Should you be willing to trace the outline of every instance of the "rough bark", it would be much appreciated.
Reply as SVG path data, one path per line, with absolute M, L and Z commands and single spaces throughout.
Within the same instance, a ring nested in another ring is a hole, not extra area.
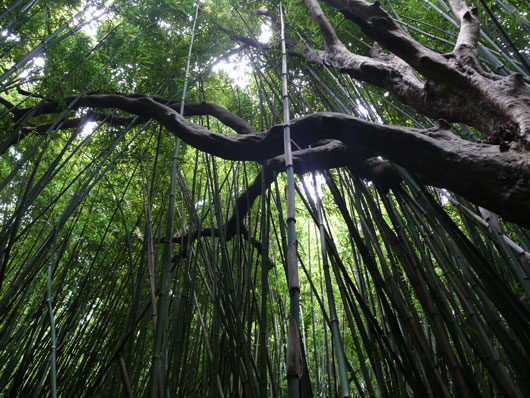
M 515 73 L 509 76 L 500 76 L 485 72 L 478 61 L 477 48 L 480 25 L 476 9 L 468 7 L 463 0 L 450 0 L 454 14 L 460 22 L 461 28 L 454 50 L 448 54 L 439 54 L 427 48 L 407 34 L 389 14 L 380 7 L 379 2 L 369 3 L 363 0 L 325 0 L 328 4 L 339 10 L 346 18 L 355 23 L 376 43 L 370 57 L 353 54 L 341 43 L 325 16 L 317 0 L 304 0 L 324 39 L 325 47 L 323 51 L 306 52 L 306 58 L 313 62 L 328 65 L 361 80 L 374 84 L 392 92 L 398 99 L 422 114 L 432 118 L 467 124 L 478 129 L 491 138 L 492 143 L 501 144 L 506 148 L 512 142 L 522 143 L 514 145 L 528 149 L 530 141 L 530 96 L 521 74 Z M 384 54 L 379 45 L 393 54 Z
M 458 137 L 451 132 L 448 124 L 442 123 L 436 128 L 424 130 L 402 127 L 378 125 L 344 114 L 324 112 L 312 114 L 293 120 L 291 124 L 292 138 L 302 150 L 294 152 L 296 169 L 304 171 L 304 164 L 313 164 L 312 168 L 356 167 L 360 170 L 363 166 L 354 164 L 353 159 L 365 160 L 380 156 L 416 173 L 425 184 L 448 189 L 465 197 L 469 200 L 523 226 L 530 226 L 530 159 L 525 151 L 513 151 L 500 152 L 497 145 L 469 142 Z M 236 135 L 224 135 L 213 132 L 184 118 L 176 110 L 149 97 L 131 97 L 109 94 L 105 95 L 91 95 L 83 97 L 83 106 L 98 109 L 118 109 L 141 117 L 154 119 L 190 145 L 200 150 L 228 160 L 255 161 L 264 162 L 281 156 L 282 144 L 282 126 L 275 126 L 265 132 Z M 316 149 L 307 147 L 317 145 Z
M 425 115 L 434 118 L 464 123 L 480 130 L 489 137 L 483 142 L 474 143 L 463 140 L 451 133 L 445 121 L 436 128 L 425 130 L 377 125 L 342 114 L 316 113 L 292 121 L 292 138 L 301 150 L 294 152 L 296 172 L 347 166 L 357 175 L 375 180 L 388 188 L 400 179 L 388 160 L 417 174 L 423 183 L 448 189 L 465 197 L 471 201 L 523 226 L 530 226 L 530 170 L 529 165 L 530 97 L 521 75 L 499 76 L 485 72 L 479 63 L 477 48 L 480 26 L 476 10 L 468 7 L 463 0 L 448 0 L 461 26 L 455 47 L 450 54 L 439 54 L 423 46 L 406 33 L 377 2 L 368 3 L 363 0 L 325 0 L 376 41 L 369 57 L 351 53 L 338 38 L 317 0 L 304 0 L 324 39 L 324 50 L 315 51 L 305 45 L 302 56 L 313 62 L 329 65 L 356 78 L 375 84 L 388 90 L 405 103 Z M 186 104 L 185 115 L 211 114 L 236 131 L 238 135 L 217 134 L 187 120 L 178 113 L 179 104 L 163 99 L 137 95 L 95 94 L 68 98 L 60 102 L 44 102 L 32 108 L 17 109 L 5 100 L 0 101 L 19 120 L 30 114 L 34 116 L 62 111 L 65 105 L 77 100 L 72 110 L 80 107 L 120 110 L 140 117 L 141 121 L 154 119 L 195 148 L 229 160 L 258 161 L 266 166 L 270 177 L 281 157 L 282 139 L 280 126 L 276 126 L 263 133 L 258 133 L 243 119 L 214 104 Z M 27 133 L 47 131 L 49 124 L 24 127 L 4 141 L 4 149 Z M 117 124 L 129 123 L 132 118 L 93 112 L 94 119 Z M 83 123 L 82 119 L 71 119 L 64 122 L 59 128 L 70 128 Z M 244 45 L 254 45 L 251 38 Z

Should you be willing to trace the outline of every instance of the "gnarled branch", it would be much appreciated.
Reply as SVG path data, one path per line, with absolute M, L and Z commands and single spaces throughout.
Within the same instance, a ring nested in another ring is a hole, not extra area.
M 530 95 L 520 74 L 516 74 L 506 77 L 498 76 L 485 72 L 478 61 L 477 48 L 480 26 L 477 11 L 467 6 L 464 0 L 449 0 L 461 26 L 459 35 L 453 54 L 439 54 L 427 48 L 406 33 L 388 13 L 381 8 L 379 2 L 369 3 L 364 0 L 325 0 L 329 4 L 336 8 L 348 19 L 354 22 L 371 38 L 393 53 L 394 57 L 387 56 L 376 46 L 370 58 L 351 53 L 339 43 L 336 35 L 316 0 L 304 0 L 324 38 L 325 50 L 308 57 L 309 61 L 324 63 L 356 78 L 384 88 L 394 93 L 396 97 L 422 114 L 432 118 L 464 123 L 480 130 L 488 136 L 503 136 L 500 140 L 522 142 L 523 146 L 530 147 Z M 510 123 L 516 127 L 516 133 L 508 137 L 502 133 Z M 425 82 L 420 81 L 416 76 L 416 72 L 425 78 Z
M 342 142 L 351 154 L 360 151 L 373 157 L 381 156 L 418 174 L 424 183 L 449 189 L 484 207 L 493 211 L 509 220 L 530 227 L 530 160 L 526 152 L 512 151 L 500 152 L 498 145 L 477 144 L 460 139 L 449 131 L 445 123 L 433 129 L 421 130 L 412 128 L 378 125 L 344 114 L 324 112 L 312 114 L 294 120 L 291 125 L 291 137 L 301 149 L 324 139 L 332 139 Z M 215 133 L 182 117 L 176 110 L 149 97 L 129 97 L 110 94 L 106 95 L 92 95 L 84 97 L 84 106 L 95 108 L 113 108 L 158 121 L 174 134 L 197 149 L 228 160 L 257 161 L 263 162 L 282 154 L 282 126 L 275 126 L 263 133 L 252 133 L 241 135 L 226 135 Z M 338 155 L 335 160 L 326 160 L 326 167 L 350 166 L 347 164 L 340 164 Z M 333 157 L 336 152 L 322 158 Z
M 190 116 L 209 115 L 218 119 L 219 121 L 239 134 L 244 134 L 255 133 L 254 128 L 246 121 L 237 115 L 216 104 L 205 102 L 198 103 L 185 103 L 184 112 L 184 116 Z M 82 96 L 73 96 L 67 97 L 61 102 L 57 101 L 43 102 L 33 107 L 23 108 L 17 108 L 7 101 L 0 97 L 0 102 L 6 106 L 13 115 L 16 121 L 20 120 L 27 114 L 31 112 L 32 117 L 47 114 L 53 114 L 61 112 L 65 109 L 65 105 L 75 102 L 70 109 L 73 110 L 89 106 L 87 101 L 92 95 L 86 95 Z M 148 118 L 139 118 L 135 121 L 133 117 L 122 117 L 114 115 L 91 111 L 82 117 L 67 119 L 60 123 L 56 128 L 60 130 L 74 128 L 78 128 L 83 124 L 91 120 L 104 122 L 111 125 L 124 126 L 131 123 L 137 125 L 145 122 Z M 17 143 L 31 133 L 41 134 L 46 132 L 54 123 L 41 123 L 41 124 L 22 127 L 19 132 L 14 132 L 6 137 L 0 144 L 0 146 L 3 150 L 0 154 L 4 153 L 8 148 Z M 158 103 L 166 104 L 170 108 L 176 111 L 180 111 L 180 102 L 172 102 L 163 98 L 155 98 Z M 135 98 L 142 98 L 146 96 L 142 95 L 130 95 L 116 94 L 124 97 Z

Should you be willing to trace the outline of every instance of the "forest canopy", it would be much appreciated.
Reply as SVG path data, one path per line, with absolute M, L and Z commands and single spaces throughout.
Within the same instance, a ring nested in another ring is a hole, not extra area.
M 530 278 L 530 7 L 512 0 L 398 0 L 208 1 L 18 0 L 0 6 L 0 343 L 0 396 L 118 396 L 133 397 L 198 396 L 521 397 L 529 395 Z

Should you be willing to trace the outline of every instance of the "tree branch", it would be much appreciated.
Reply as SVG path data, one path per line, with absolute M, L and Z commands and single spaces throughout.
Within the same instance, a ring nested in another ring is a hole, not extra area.
M 378 125 L 344 114 L 325 112 L 312 114 L 291 121 L 291 138 L 302 149 L 297 155 L 312 158 L 313 167 L 327 168 L 340 167 L 350 167 L 357 154 L 362 154 L 362 159 L 379 156 L 415 172 L 425 184 L 448 189 L 465 197 L 469 200 L 523 226 L 530 226 L 530 160 L 526 151 L 499 152 L 499 146 L 467 142 L 451 133 L 446 122 L 433 129 L 424 130 L 402 127 Z M 228 160 L 254 161 L 274 163 L 282 153 L 283 143 L 282 125 L 275 126 L 263 133 L 254 132 L 240 135 L 226 135 L 215 133 L 184 118 L 171 106 L 164 105 L 152 98 L 143 96 L 125 96 L 113 94 L 83 95 L 81 106 L 99 109 L 118 109 L 148 119 L 156 120 L 181 139 L 197 149 Z M 308 149 L 323 140 L 334 140 L 340 143 Z
M 335 31 L 323 12 L 317 0 L 304 0 L 305 4 L 309 10 L 312 18 L 318 26 L 321 33 L 323 37 L 326 50 L 331 50 L 336 46 L 340 47 L 344 47 L 343 43 L 339 40 L 337 36 Z
M 454 79 L 461 80 L 462 76 L 453 69 L 447 62 L 443 56 L 427 48 L 407 34 L 388 13 L 380 7 L 380 3 L 377 0 L 373 3 L 369 3 L 364 0 L 325 0 L 325 2 L 339 10 L 345 17 L 358 25 L 363 32 L 406 62 L 423 75 L 428 78 L 436 78 L 442 75 Z
M 172 242 L 181 245 L 178 252 L 180 257 L 186 256 L 187 246 L 188 241 L 192 240 L 196 240 L 200 237 L 204 238 L 217 237 L 222 236 L 222 229 L 214 227 L 204 227 L 201 229 L 197 229 L 181 235 L 177 234 L 172 237 Z M 239 234 L 251 244 L 257 251 L 261 255 L 263 245 L 261 241 L 252 236 L 244 224 L 240 222 L 239 227 Z M 235 235 L 236 231 L 234 227 L 234 231 L 224 231 L 225 240 L 230 241 Z M 165 237 L 159 237 L 161 238 L 155 239 L 156 243 L 165 243 Z M 269 257 L 267 260 L 269 267 L 273 267 L 274 261 Z
M 375 158 L 365 158 L 371 154 L 364 150 L 350 151 L 342 142 L 334 140 L 323 140 L 316 143 L 317 147 L 300 150 L 293 152 L 294 173 L 301 175 L 309 172 L 340 167 L 350 167 L 354 174 L 362 178 L 367 178 L 373 181 L 385 190 L 398 185 L 401 180 L 399 173 L 389 162 Z M 259 173 L 254 180 L 236 200 L 232 215 L 223 228 L 225 238 L 228 242 L 237 234 L 239 224 L 239 234 L 249 241 L 251 245 L 261 252 L 262 243 L 251 235 L 245 226 L 243 220 L 252 207 L 255 201 L 262 194 L 262 177 Z M 206 237 L 220 236 L 220 228 L 204 227 L 200 230 L 196 230 L 183 235 L 176 234 L 172 239 L 173 243 L 182 243 L 180 253 L 184 256 L 186 243 L 189 239 L 195 240 L 200 236 Z M 284 155 L 280 155 L 263 163 L 265 172 L 263 185 L 268 188 L 278 173 L 284 170 L 285 160 Z M 155 240 L 159 243 L 163 243 L 166 239 L 162 237 Z M 268 263 L 273 264 L 270 258 Z
M 460 139 L 450 132 L 445 124 L 428 130 L 378 125 L 348 115 L 326 112 L 313 114 L 293 120 L 291 124 L 291 136 L 300 148 L 305 148 L 323 139 L 333 139 L 342 142 L 352 154 L 358 151 L 381 156 L 418 174 L 425 184 L 446 188 L 459 194 L 471 201 L 493 211 L 509 220 L 524 226 L 530 226 L 530 160 L 527 153 L 518 151 L 500 152 L 497 145 L 476 144 Z M 154 119 L 190 145 L 200 150 L 228 160 L 265 161 L 280 155 L 282 151 L 282 126 L 275 126 L 263 133 L 252 133 L 241 135 L 224 135 L 212 132 L 184 118 L 175 110 L 148 97 L 135 98 L 109 94 L 85 96 L 84 106 L 96 108 L 116 108 L 142 117 Z M 333 160 L 327 160 L 329 168 Z M 335 152 L 326 156 L 333 158 Z
M 315 143 L 315 147 L 293 151 L 293 160 L 294 172 L 299 175 L 311 172 L 342 167 L 349 167 L 356 176 L 374 181 L 384 192 L 400 184 L 401 176 L 397 170 L 390 162 L 376 158 L 370 157 L 373 152 L 365 149 L 359 149 L 352 151 L 342 142 L 335 140 L 322 140 Z M 237 225 L 243 225 L 243 220 L 252 207 L 254 202 L 262 194 L 262 181 L 261 174 L 258 174 L 253 181 L 237 199 L 231 217 L 226 224 L 226 237 L 228 241 L 235 235 Z M 265 172 L 263 185 L 268 188 L 274 180 L 276 175 L 285 169 L 285 158 L 283 154 L 275 157 L 263 163 Z M 255 248 L 259 247 L 254 243 Z
M 220 122 L 229 127 L 239 134 L 248 134 L 256 132 L 252 126 L 239 116 L 216 104 L 205 102 L 198 103 L 185 103 L 184 116 L 190 116 L 209 115 L 217 118 Z M 97 112 L 90 112 L 83 117 L 67 119 L 57 126 L 57 130 L 76 128 L 91 120 L 104 122 L 111 125 L 124 126 L 133 123 L 137 125 L 145 122 L 146 118 L 140 118 L 134 122 L 133 117 L 123 117 Z M 63 102 L 54 101 L 50 102 L 44 102 L 34 107 L 24 108 L 17 108 L 13 106 L 8 107 L 10 112 L 14 115 L 15 121 L 22 119 L 29 112 L 33 112 L 32 116 L 58 113 L 65 109 L 65 105 L 74 101 L 79 97 L 76 96 L 66 97 Z M 6 150 L 19 142 L 31 133 L 44 134 L 54 123 L 41 123 L 41 124 L 28 126 L 21 128 L 19 132 L 14 132 L 10 134 L 0 142 L 1 154 L 5 153 Z M 87 106 L 87 98 L 90 96 L 81 96 L 74 105 L 71 106 L 72 111 Z M 180 102 L 170 103 L 167 106 L 176 111 L 180 111 Z M 124 97 L 137 98 L 141 98 L 146 96 L 140 95 L 124 95 Z M 163 98 L 155 98 L 158 102 L 167 104 L 169 101 Z M 0 103 L 10 103 L 6 100 L 0 97 Z
M 338 38 L 333 28 L 325 16 L 317 0 L 303 0 L 309 10 L 313 19 L 319 28 L 324 40 L 325 46 L 325 51 L 305 51 L 306 58 L 311 62 L 323 64 L 334 68 L 355 78 L 378 86 L 390 91 L 406 104 L 413 103 L 424 96 L 424 84 L 419 80 L 414 71 L 407 63 L 390 54 L 385 54 L 376 42 L 373 47 L 371 57 L 367 57 L 350 52 Z
M 477 48 L 480 31 L 480 23 L 478 15 L 478 11 L 476 7 L 469 8 L 464 0 L 448 0 L 454 15 L 455 15 L 460 24 L 460 29 L 454 52 L 458 54 L 462 52 L 472 53 L 476 57 L 478 57 L 477 52 Z
M 9 111 L 16 108 L 14 104 L 11 103 L 11 102 L 4 98 L 0 96 L 0 104 L 4 105 L 8 110 Z
M 487 73 L 481 67 L 476 54 L 476 49 L 480 26 L 476 10 L 468 8 L 463 0 L 450 0 L 454 11 L 461 24 L 460 32 L 453 54 L 438 54 L 422 45 L 405 32 L 389 14 L 381 8 L 378 1 L 369 4 L 364 0 L 325 0 L 329 4 L 338 9 L 345 17 L 358 25 L 366 34 L 405 62 L 398 63 L 396 57 L 391 60 L 378 50 L 371 52 L 380 62 L 345 51 L 329 50 L 314 54 L 311 60 L 329 65 L 356 78 L 387 89 L 396 95 L 402 102 L 428 117 L 462 123 L 475 127 L 489 136 L 502 136 L 507 145 L 512 141 L 521 142 L 524 147 L 530 148 L 530 95 L 520 74 L 508 76 L 499 76 Z M 324 16 L 313 11 L 324 36 L 330 34 L 323 21 Z M 511 122 L 515 126 L 516 134 L 504 134 Z M 319 10 L 317 0 L 306 0 L 314 9 Z M 416 77 L 416 71 L 426 78 L 425 84 Z
M 231 128 L 239 134 L 246 134 L 255 132 L 254 128 L 246 121 L 240 117 L 224 108 L 216 104 L 207 102 L 193 103 L 189 102 L 185 103 L 184 116 L 190 116 L 209 115 L 215 117 L 224 124 Z M 33 111 L 32 117 L 47 114 L 59 113 L 65 109 L 67 104 L 75 102 L 70 109 L 75 110 L 85 107 L 89 107 L 92 101 L 97 94 L 90 94 L 92 95 L 74 96 L 66 97 L 62 102 L 54 101 L 42 103 L 36 106 L 27 108 L 15 108 L 11 110 L 16 120 L 20 119 L 28 112 Z M 176 111 L 180 110 L 180 102 L 172 102 L 164 98 L 156 97 L 151 97 L 156 101 L 167 106 Z M 108 94 L 128 98 L 143 98 L 148 96 L 142 95 Z M 122 119 L 121 122 L 126 123 L 131 121 Z M 115 117 L 107 114 L 105 117 Z

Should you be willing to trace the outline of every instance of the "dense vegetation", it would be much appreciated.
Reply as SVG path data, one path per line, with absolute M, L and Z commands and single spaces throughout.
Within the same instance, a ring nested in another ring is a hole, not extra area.
M 521 397 L 530 395 L 530 125 L 529 6 L 513 0 L 477 0 L 471 10 L 460 0 L 382 1 L 380 5 L 354 1 L 284 1 L 254 1 L 15 0 L 0 6 L 0 397 L 105 397 L 286 396 L 290 396 L 429 397 Z M 293 168 L 286 169 L 282 134 L 290 123 Z

